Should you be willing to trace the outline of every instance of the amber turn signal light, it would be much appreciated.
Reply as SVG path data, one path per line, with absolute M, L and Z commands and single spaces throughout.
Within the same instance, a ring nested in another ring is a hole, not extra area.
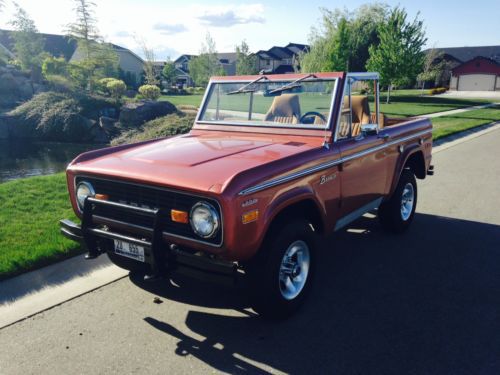
M 177 222 L 186 224 L 189 223 L 189 217 L 188 212 L 177 210 L 172 209 L 171 212 L 171 219 L 173 222 Z
M 109 200 L 109 195 L 105 194 L 95 194 L 95 197 L 93 198 L 100 200 Z
M 242 223 L 245 224 L 252 222 L 257 220 L 259 215 L 259 211 L 256 209 L 243 214 L 242 217 Z

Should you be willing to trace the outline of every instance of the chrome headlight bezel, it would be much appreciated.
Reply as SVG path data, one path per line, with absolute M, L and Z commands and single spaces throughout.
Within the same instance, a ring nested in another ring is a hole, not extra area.
M 86 181 L 80 181 L 76 187 L 75 191 L 75 195 L 76 199 L 79 209 L 83 212 L 85 199 L 89 196 L 94 197 L 95 195 L 95 191 L 91 183 L 90 183 Z M 88 193 L 87 195 L 82 194 L 82 196 L 80 196 L 79 191 L 81 187 L 83 189 L 87 189 Z
M 205 239 L 212 238 L 216 236 L 219 230 L 220 226 L 220 216 L 218 212 L 215 207 L 211 204 L 205 201 L 200 201 L 193 205 L 190 211 L 189 219 L 191 227 L 194 233 L 200 237 Z M 206 233 L 200 231 L 199 225 L 195 216 L 198 209 L 205 210 L 205 212 L 209 214 L 211 219 L 211 230 Z

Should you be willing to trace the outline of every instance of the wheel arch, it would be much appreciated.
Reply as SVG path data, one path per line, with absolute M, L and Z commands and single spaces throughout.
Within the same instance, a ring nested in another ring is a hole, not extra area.
M 400 158 L 400 160 L 396 167 L 389 194 L 389 198 L 392 195 L 397 185 L 402 173 L 404 169 L 409 169 L 419 179 L 425 179 L 426 175 L 426 167 L 424 155 L 423 151 L 418 147 L 413 147 L 407 151 L 405 156 Z

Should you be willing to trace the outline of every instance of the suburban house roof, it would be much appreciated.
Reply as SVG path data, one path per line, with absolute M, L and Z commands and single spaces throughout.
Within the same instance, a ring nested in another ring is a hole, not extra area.
M 268 50 L 260 50 L 256 52 L 259 57 L 265 59 L 274 59 L 279 60 L 289 58 L 301 52 L 309 49 L 308 45 L 296 43 L 288 43 L 285 47 L 275 46 L 272 47 Z
M 495 46 L 487 46 L 465 47 L 455 47 L 435 48 L 444 54 L 452 57 L 460 62 L 465 62 L 473 59 L 476 57 L 481 56 L 495 61 L 500 64 L 500 45 Z M 429 49 L 424 52 L 431 51 Z
M 44 39 L 44 50 L 52 55 L 56 57 L 64 57 L 67 61 L 71 58 L 77 46 L 77 42 L 73 39 L 67 37 L 63 35 L 48 34 L 42 33 L 40 34 Z M 0 30 L 0 43 L 11 52 L 14 52 L 14 46 L 13 31 L 9 30 Z
M 77 47 L 77 41 L 65 35 L 50 34 L 40 33 L 44 40 L 44 51 L 45 51 L 56 57 L 63 57 L 68 61 L 71 59 Z M 14 31 L 10 30 L 0 30 L 0 43 L 7 49 L 12 52 L 14 52 L 14 43 L 13 35 Z M 139 56 L 127 48 L 115 44 L 109 43 L 116 52 L 128 52 L 142 63 L 143 61 Z
M 500 75 L 500 62 L 486 57 L 478 56 L 457 66 L 452 69 L 452 74 L 455 76 L 463 74 L 493 74 Z
M 194 55 L 184 54 L 180 56 L 175 60 L 174 59 L 174 63 L 178 63 L 182 61 L 180 60 L 185 60 L 189 61 L 190 60 L 194 57 L 196 56 Z

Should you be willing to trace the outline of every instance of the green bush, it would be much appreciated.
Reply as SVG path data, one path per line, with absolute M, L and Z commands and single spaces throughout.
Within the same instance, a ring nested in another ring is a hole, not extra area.
M 14 137 L 29 137 L 36 138 L 40 140 L 55 141 L 86 142 L 92 139 L 91 130 L 98 118 L 100 110 L 114 106 L 111 100 L 97 97 L 82 95 L 71 95 L 66 93 L 50 91 L 35 95 L 32 99 L 22 104 L 13 110 L 9 112 L 9 115 L 17 117 L 16 126 L 14 130 Z
M 151 100 L 155 100 L 159 98 L 161 94 L 161 93 L 160 89 L 156 86 L 154 85 L 150 85 L 146 84 L 139 87 L 138 91 L 143 98 Z
M 45 78 L 49 87 L 49 89 L 54 91 L 70 93 L 75 91 L 75 86 L 74 82 L 67 77 L 66 76 L 54 74 L 55 75 L 46 75 Z
M 116 79 L 113 80 L 107 83 L 106 87 L 110 93 L 111 96 L 116 100 L 118 100 L 124 95 L 127 88 L 125 83 L 123 81 Z
M 68 64 L 63 57 L 57 58 L 50 56 L 43 60 L 42 67 L 42 72 L 45 78 L 55 75 L 60 76 L 66 76 L 68 72 L 67 71 Z
M 119 136 L 112 140 L 111 144 L 114 145 L 138 142 L 145 140 L 172 136 L 189 132 L 191 129 L 195 119 L 195 114 L 189 113 L 188 114 L 180 112 L 175 114 L 172 114 L 149 121 L 145 123 L 138 128 L 135 128 L 124 132 Z
M 445 93 L 447 90 L 447 88 L 441 87 L 437 87 L 439 88 L 434 88 L 430 90 L 430 95 L 435 95 Z

